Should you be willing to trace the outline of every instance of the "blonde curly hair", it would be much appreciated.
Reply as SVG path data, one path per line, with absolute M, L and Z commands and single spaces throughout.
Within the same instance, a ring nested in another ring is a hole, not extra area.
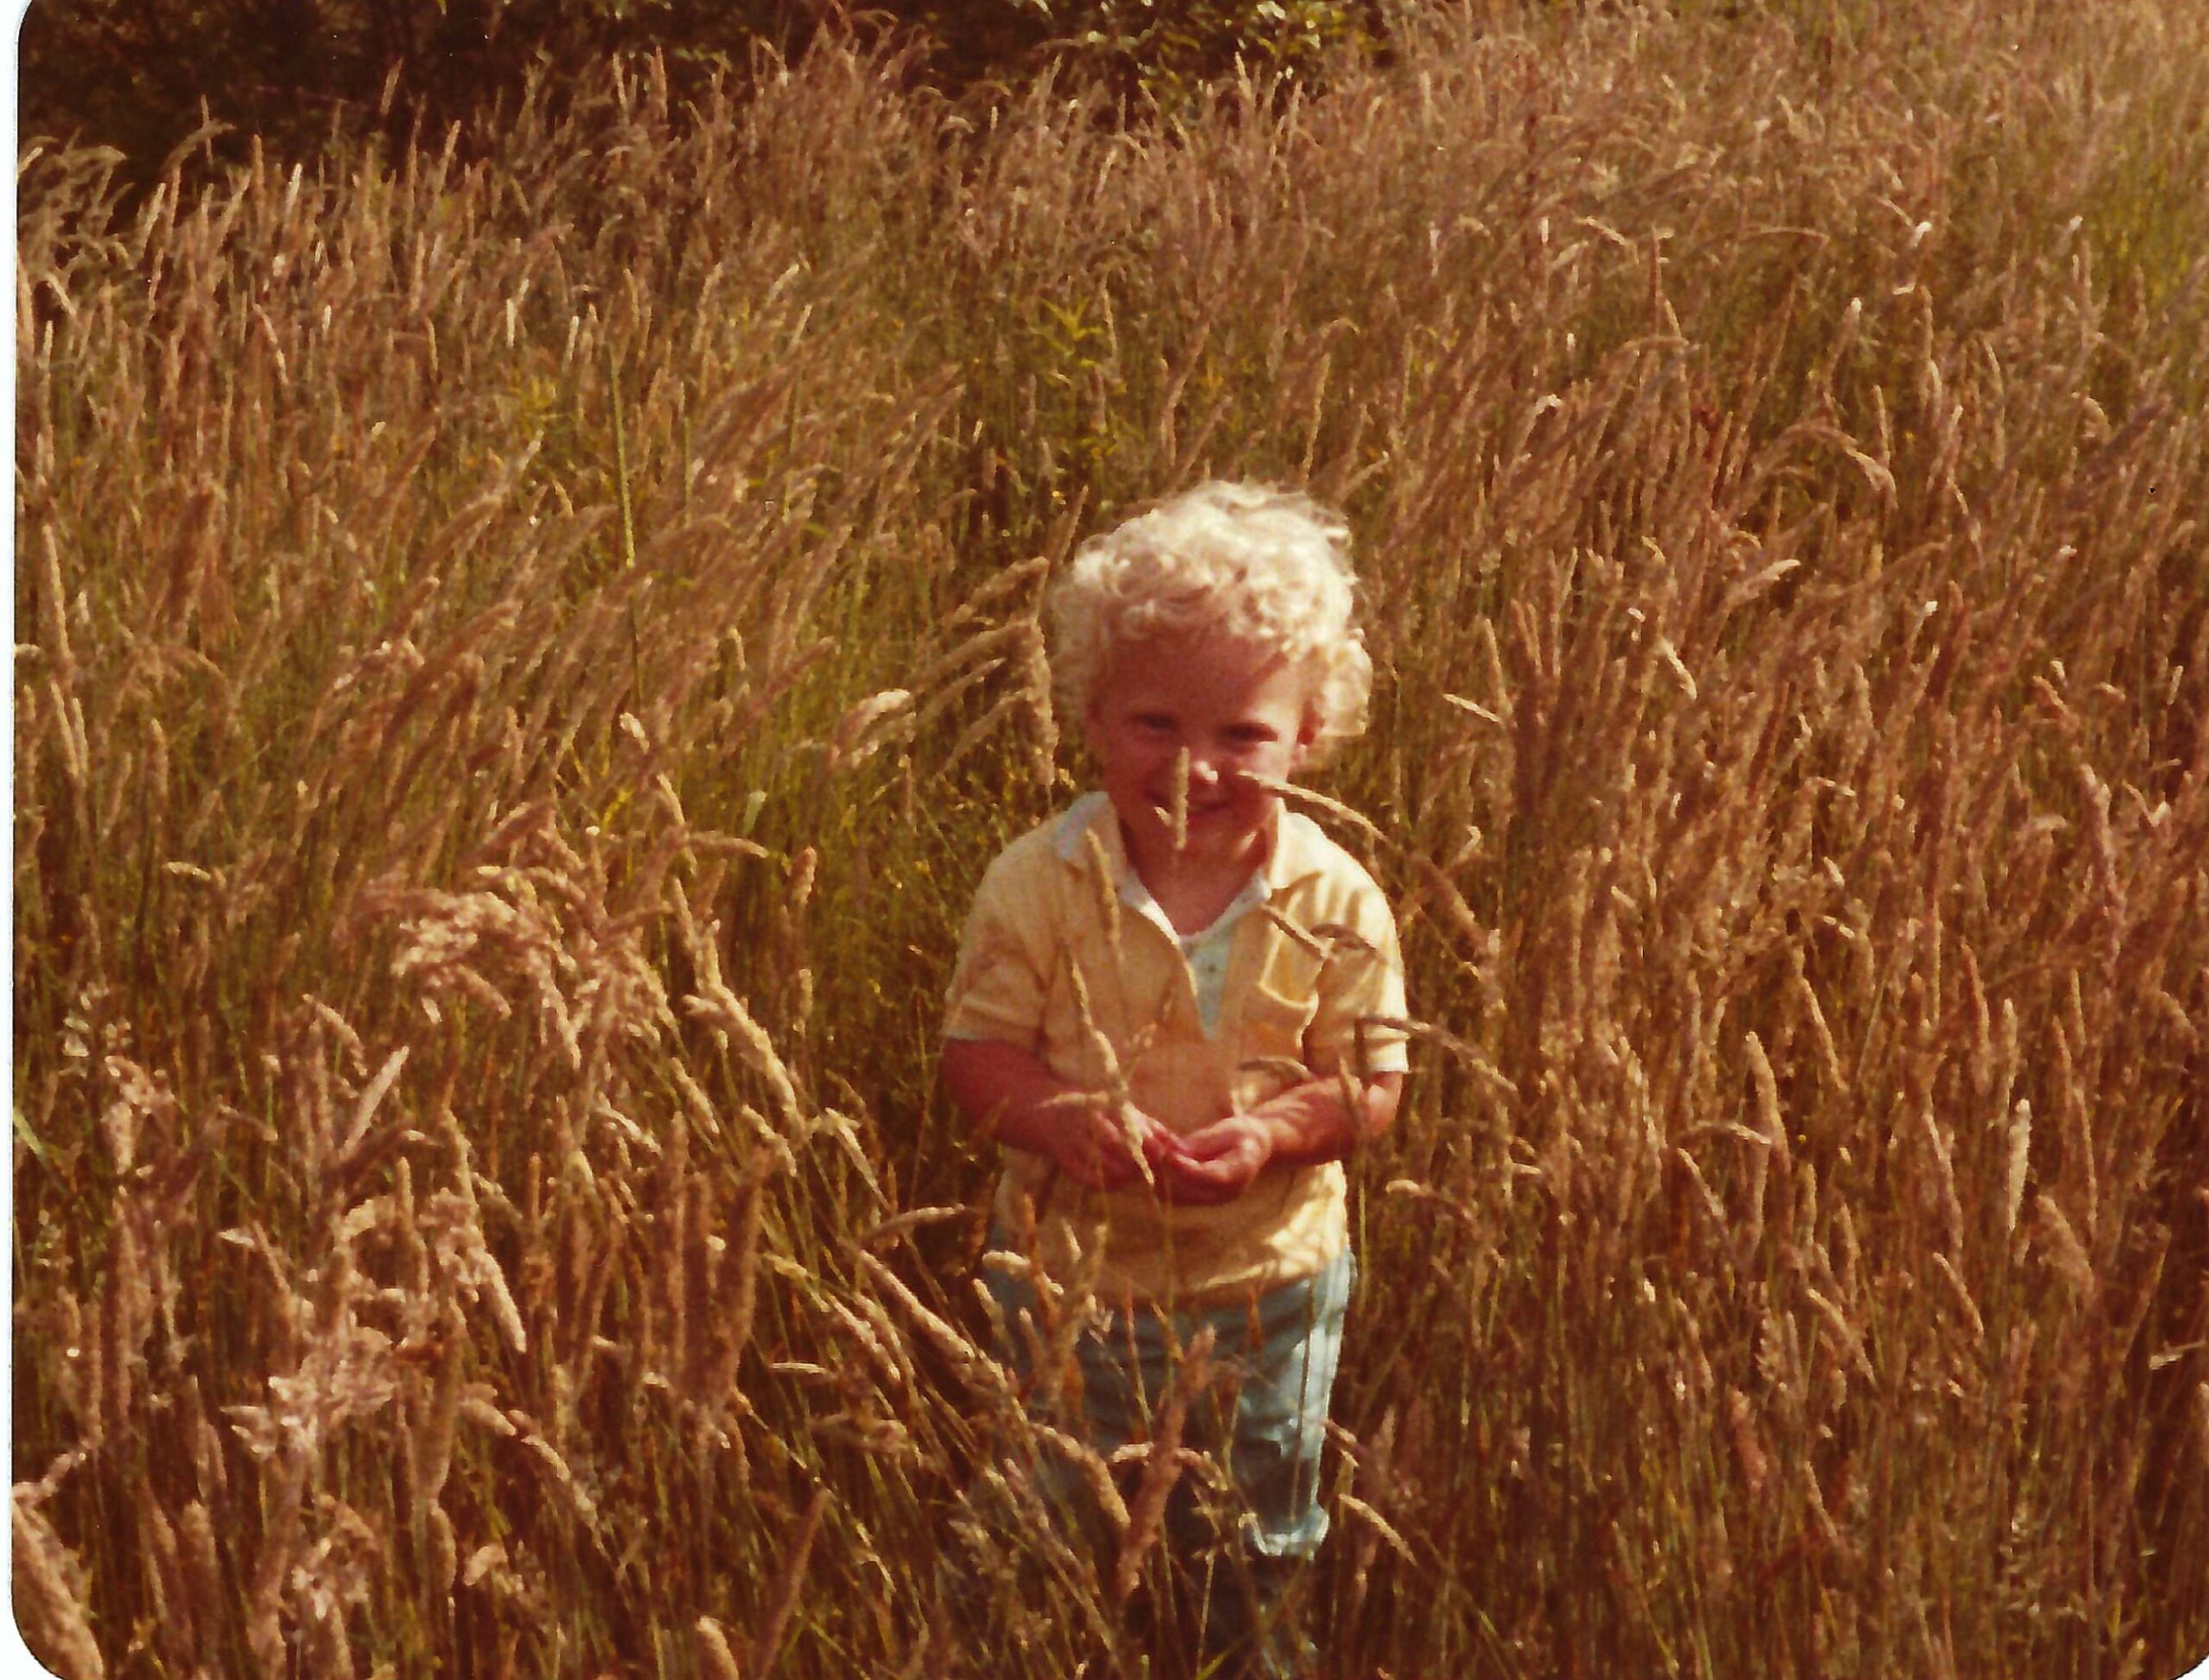
M 1339 515 L 1302 494 L 1215 480 L 1172 498 L 1083 544 L 1051 592 L 1053 687 L 1063 715 L 1085 719 L 1116 647 L 1165 635 L 1215 633 L 1272 648 L 1312 670 L 1316 733 L 1309 753 L 1314 760 L 1364 728 L 1373 667 L 1354 615 L 1356 580 L 1348 555 L 1348 525 Z

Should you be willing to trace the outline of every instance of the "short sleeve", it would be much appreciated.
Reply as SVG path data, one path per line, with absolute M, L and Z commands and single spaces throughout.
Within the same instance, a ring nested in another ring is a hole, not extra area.
M 1363 1075 L 1408 1071 L 1406 1033 L 1399 1027 L 1378 1024 L 1405 1021 L 1408 1009 L 1395 920 L 1378 887 L 1361 871 L 1356 883 L 1331 920 L 1313 930 L 1327 941 L 1329 951 L 1316 983 L 1319 1005 L 1306 1033 L 1306 1060 L 1316 1073 L 1327 1073 L 1346 1065 Z
M 1051 963 L 1048 896 L 1017 853 L 1010 852 L 999 856 L 985 875 L 963 929 L 959 955 L 947 995 L 942 1035 L 947 1039 L 1006 1041 L 1035 1051 L 1042 1046 Z

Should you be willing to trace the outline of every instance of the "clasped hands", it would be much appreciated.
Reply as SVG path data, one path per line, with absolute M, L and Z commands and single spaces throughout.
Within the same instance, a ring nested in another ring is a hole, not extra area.
M 1092 1101 L 1067 1105 L 1053 1158 L 1066 1174 L 1091 1189 L 1118 1191 L 1149 1181 L 1162 1201 L 1213 1205 L 1240 1197 L 1274 1155 L 1277 1142 L 1274 1127 L 1258 1112 L 1235 1113 L 1188 1133 L 1177 1133 L 1130 1103 L 1117 1112 Z

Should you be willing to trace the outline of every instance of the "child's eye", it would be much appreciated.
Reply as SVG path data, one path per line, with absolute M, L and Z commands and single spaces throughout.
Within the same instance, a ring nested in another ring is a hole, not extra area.
M 1136 714 L 1133 721 L 1141 728 L 1150 731 L 1162 731 L 1172 727 L 1173 720 L 1170 715 L 1156 713 L 1142 713 Z

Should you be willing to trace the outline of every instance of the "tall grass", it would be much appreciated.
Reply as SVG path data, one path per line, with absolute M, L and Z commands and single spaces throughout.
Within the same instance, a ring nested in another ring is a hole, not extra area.
M 16 710 L 15 1580 L 26 1634 L 62 1674 L 1039 1674 L 1188 1667 L 1126 1589 L 1165 1570 L 1136 1522 L 1094 1557 L 1054 1536 L 997 1449 L 1027 1431 L 971 1288 L 990 1162 L 931 1095 L 930 1041 L 959 918 L 984 862 L 1079 778 L 1040 676 L 1036 605 L 1048 568 L 1099 519 L 1211 472 L 1299 481 L 1351 510 L 1381 680 L 1374 730 L 1324 787 L 1400 906 L 1425 1048 L 1403 1117 L 1356 1172 L 1365 1277 L 1343 1381 L 1318 1620 L 1340 1675 L 2162 1674 L 2209 1653 L 2209 493 L 2200 348 L 2209 330 L 2209 17 L 2197 5 L 1896 7 L 1430 19 L 1384 72 L 1344 64 L 1320 101 L 1232 87 L 1170 125 L 1117 129 L 1092 96 L 1047 84 L 982 110 L 909 92 L 895 56 L 836 41 L 694 109 L 633 66 L 442 150 L 249 170 L 123 208 L 98 154 L 29 148 L 21 179 Z M 969 1649 L 949 1611 L 987 1586 L 1004 1625 Z

